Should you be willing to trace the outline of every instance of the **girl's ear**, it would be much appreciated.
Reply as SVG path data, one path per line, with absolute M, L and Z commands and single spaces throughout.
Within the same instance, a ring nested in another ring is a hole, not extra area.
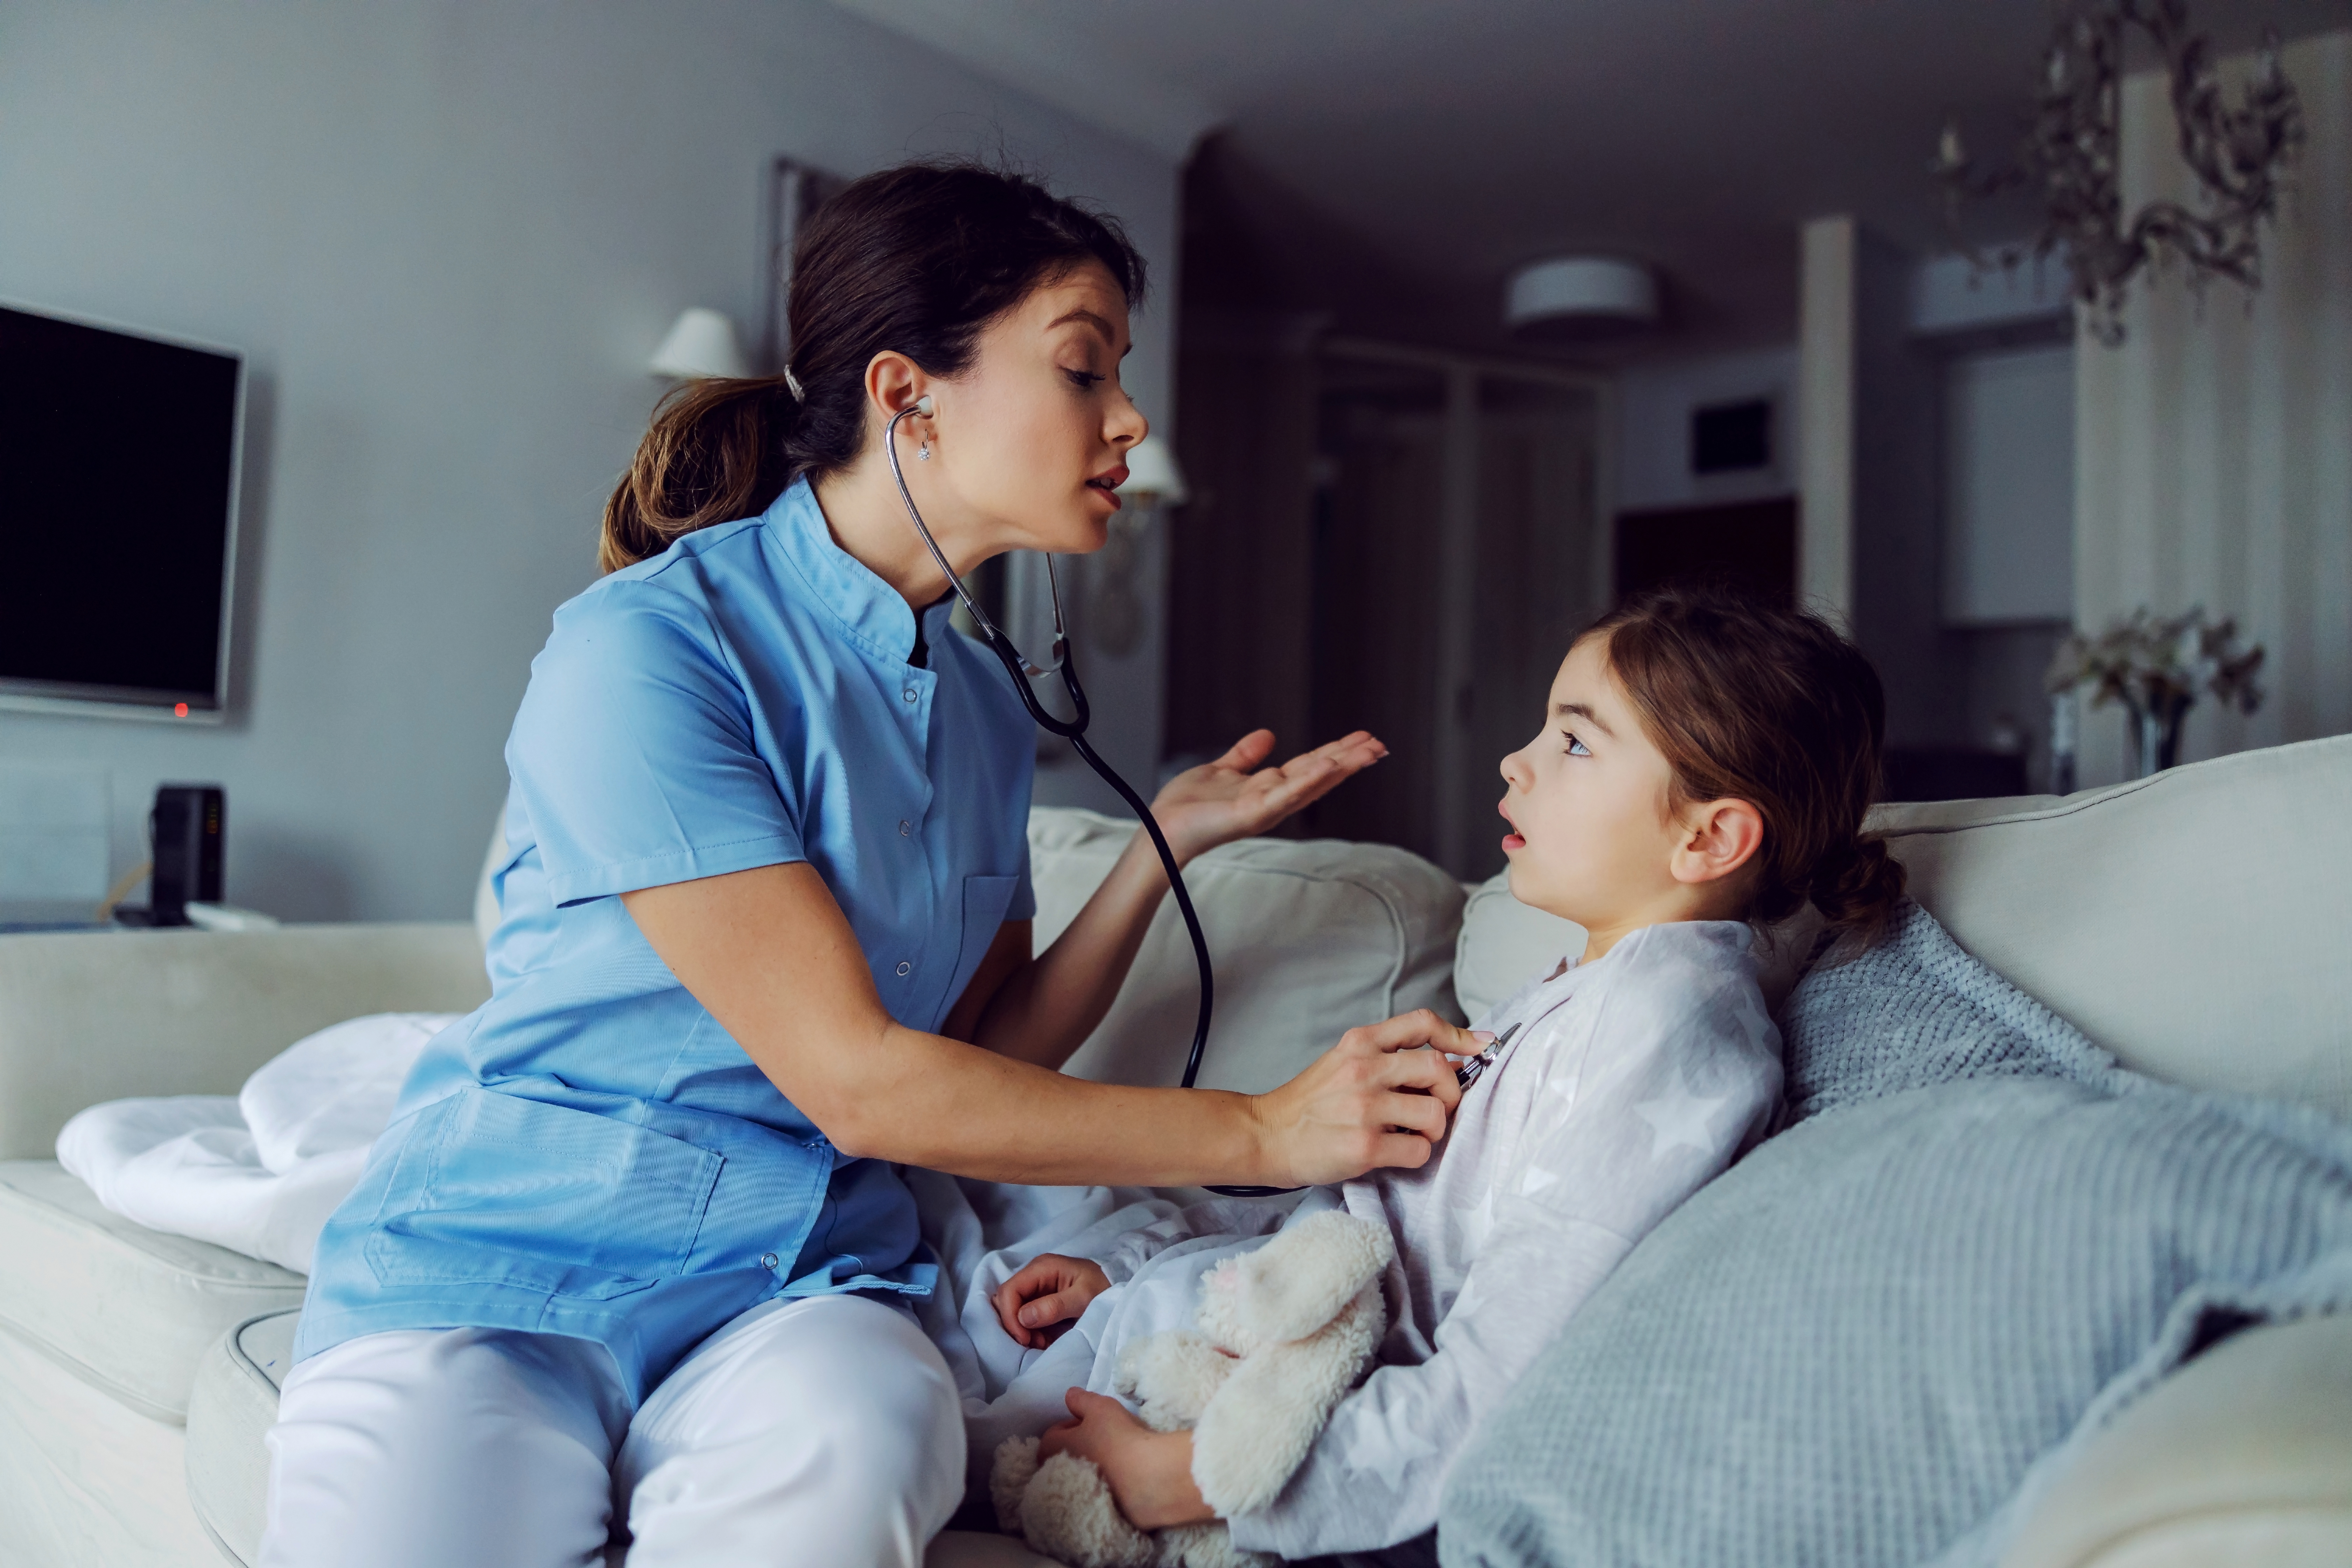
M 1695 805 L 1684 814 L 1682 837 L 1671 856 L 1669 870 L 1675 880 L 1687 885 L 1704 884 L 1730 877 L 1750 862 L 1761 847 L 1764 826 L 1760 812 L 1751 803 L 1737 799 L 1724 799 Z

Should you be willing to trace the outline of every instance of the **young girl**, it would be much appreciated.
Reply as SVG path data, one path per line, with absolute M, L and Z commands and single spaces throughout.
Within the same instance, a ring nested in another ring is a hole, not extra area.
M 1780 1089 L 1780 1040 L 1759 990 L 1756 929 L 1813 903 L 1832 926 L 1867 938 L 1884 927 L 1902 892 L 1902 869 L 1858 829 L 1877 786 L 1883 700 L 1877 677 L 1857 650 L 1815 616 L 1670 590 L 1633 600 L 1580 637 L 1556 676 L 1542 731 L 1501 763 L 1510 889 L 1517 900 L 1584 926 L 1585 953 L 1536 978 L 1479 1021 L 1492 1056 L 1465 1094 L 1438 1158 L 1311 1192 L 1292 1218 L 1339 1206 L 1388 1226 L 1398 1254 L 1384 1283 L 1390 1325 L 1370 1377 L 1338 1407 L 1315 1447 L 1272 1505 L 1229 1520 L 1235 1545 L 1296 1558 L 1391 1546 L 1433 1530 L 1448 1467 L 1478 1424 L 1637 1242 L 1765 1131 Z M 1025 1414 L 1036 1431 L 1041 1381 L 1092 1364 L 1091 1388 L 1108 1388 L 1121 1342 L 1188 1310 L 1193 1280 L 1218 1259 L 1262 1244 L 1267 1223 L 1238 1205 L 1213 1203 L 1095 1247 L 1096 1258 L 1039 1257 L 1013 1274 L 994 1296 L 1003 1328 L 1023 1346 L 1049 1348 L 974 1427 L 976 1453 Z M 1129 1520 L 1149 1530 L 1213 1518 L 1192 1478 L 1192 1434 L 1150 1432 L 1116 1399 L 1074 1386 L 1040 1456 L 1068 1450 L 1096 1461 Z M 1158 1290 L 1161 1306 L 1138 1310 L 1137 1293 Z

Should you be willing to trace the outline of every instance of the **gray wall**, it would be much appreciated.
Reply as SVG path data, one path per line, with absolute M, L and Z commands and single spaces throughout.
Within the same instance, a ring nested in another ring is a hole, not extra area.
M 854 174 L 920 153 L 1007 153 L 1127 219 L 1173 299 L 1177 178 L 1169 159 L 1108 137 L 890 34 L 808 0 L 671 0 L 664 5 L 208 1 L 98 6 L 85 0 L 14 0 L 0 21 L 0 297 L 241 346 L 254 367 L 232 720 L 219 730 L 0 712 L 0 759 L 99 764 L 111 774 L 117 869 L 144 858 L 138 825 L 159 779 L 220 781 L 231 798 L 228 898 L 295 919 L 458 917 L 505 781 L 499 749 L 551 609 L 592 580 L 595 515 L 658 390 L 642 366 L 678 309 L 709 303 L 759 330 L 763 171 L 779 153 Z M 1090 674 L 1097 710 L 1139 721 L 1101 747 L 1148 779 L 1158 733 L 1157 658 Z M 1127 382 L 1149 414 L 1170 412 L 1170 312 L 1165 303 L 1141 317 Z

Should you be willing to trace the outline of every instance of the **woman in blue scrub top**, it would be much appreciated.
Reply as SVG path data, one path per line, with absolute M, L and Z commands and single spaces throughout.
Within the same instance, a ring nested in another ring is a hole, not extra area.
M 427 1047 L 362 1180 L 322 1234 L 272 1449 L 266 1563 L 399 1565 L 634 1563 L 913 1565 L 961 1500 L 965 1461 L 957 1389 L 905 1304 L 936 1279 L 899 1165 L 1038 1184 L 1316 1184 L 1426 1159 L 1458 1091 L 1436 1045 L 1476 1048 L 1433 1017 L 1354 1032 L 1296 1080 L 1265 1096 L 1100 1086 L 1055 1071 L 1106 1014 L 1166 887 L 1141 833 L 1072 925 L 1036 955 L 1026 838 L 1034 731 L 999 664 L 948 627 L 949 588 L 906 519 L 880 446 L 889 415 L 928 395 L 934 412 L 899 426 L 908 482 L 949 558 L 962 571 L 1008 549 L 1096 550 L 1144 423 L 1117 379 L 1144 266 L 1115 225 L 1020 179 L 961 165 L 902 167 L 856 183 L 819 212 L 796 254 L 786 376 L 694 385 L 665 405 L 605 513 L 602 580 L 558 611 L 513 727 L 491 1000 Z M 1360 733 L 1270 769 L 1263 731 L 1169 785 L 1155 806 L 1180 858 L 1266 828 L 1383 754 Z

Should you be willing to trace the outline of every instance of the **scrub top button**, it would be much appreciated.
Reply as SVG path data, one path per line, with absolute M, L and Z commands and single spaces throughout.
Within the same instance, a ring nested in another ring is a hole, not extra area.
M 897 965 L 896 973 L 902 977 L 908 975 L 911 970 L 911 963 L 907 961 L 902 961 Z
M 904 700 L 909 703 L 917 702 L 919 694 L 916 689 L 910 687 L 904 689 L 902 693 Z
M 775 1268 L 779 1263 L 779 1258 L 777 1254 L 771 1252 L 762 1256 L 761 1260 L 763 1267 L 772 1269 Z
M 911 820 L 902 819 L 898 824 L 898 833 L 903 837 L 911 837 Z

